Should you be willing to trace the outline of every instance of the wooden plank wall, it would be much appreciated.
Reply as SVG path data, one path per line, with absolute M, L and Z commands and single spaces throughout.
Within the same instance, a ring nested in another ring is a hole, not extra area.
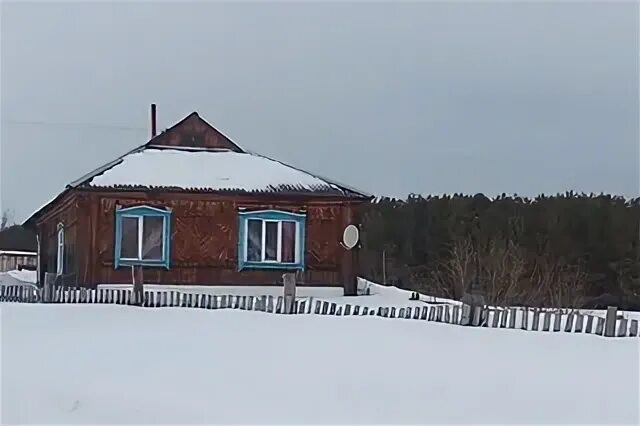
M 4 254 L 0 254 L 0 272 L 4 272 L 17 269 L 20 265 L 29 266 L 36 266 L 36 262 L 37 260 L 36 256 L 12 255 Z
M 115 205 L 126 207 L 144 204 L 157 207 L 168 207 L 172 209 L 171 269 L 167 270 L 159 268 L 144 268 L 144 283 L 247 285 L 273 285 L 281 283 L 282 271 L 237 271 L 238 229 L 238 208 L 250 210 L 275 209 L 297 212 L 304 210 L 307 214 L 306 270 L 303 285 L 342 285 L 346 274 L 354 274 L 354 266 L 350 264 L 348 270 L 344 270 L 345 251 L 339 244 L 345 224 L 355 218 L 350 204 L 333 200 L 322 201 L 310 200 L 297 202 L 287 201 L 262 201 L 249 197 L 224 197 L 208 194 L 163 193 L 96 193 L 90 194 L 88 205 L 82 209 L 89 231 L 86 236 L 86 245 L 91 254 L 83 258 L 87 268 L 85 282 L 91 285 L 103 283 L 131 283 L 131 272 L 129 268 L 113 269 Z

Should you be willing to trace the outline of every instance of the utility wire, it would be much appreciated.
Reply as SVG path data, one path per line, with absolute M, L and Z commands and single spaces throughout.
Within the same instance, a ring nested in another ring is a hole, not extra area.
M 49 122 L 45 121 L 13 120 L 9 119 L 7 120 L 2 120 L 2 124 L 32 125 L 41 126 L 75 127 L 96 128 L 101 128 L 118 130 L 139 131 L 148 131 L 148 129 L 143 127 L 138 127 L 121 125 L 107 124 L 96 123 L 80 122 Z

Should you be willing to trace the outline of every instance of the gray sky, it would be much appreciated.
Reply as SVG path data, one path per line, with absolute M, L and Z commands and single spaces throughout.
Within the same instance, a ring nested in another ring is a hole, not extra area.
M 194 110 L 245 148 L 266 154 L 379 195 L 405 196 L 409 193 L 516 193 L 528 196 L 570 190 L 639 196 L 638 2 L 371 2 L 241 2 L 112 2 L 1 2 L 1 75 L 0 208 L 12 209 L 19 221 L 61 191 L 66 183 L 148 139 L 149 103 L 158 103 L 159 128 L 167 128 Z

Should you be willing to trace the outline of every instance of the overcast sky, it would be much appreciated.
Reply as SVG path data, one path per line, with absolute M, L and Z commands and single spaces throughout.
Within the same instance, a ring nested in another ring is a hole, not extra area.
M 66 183 L 149 139 L 149 103 L 158 103 L 159 128 L 167 128 L 194 110 L 242 146 L 379 195 L 436 194 L 454 192 L 496 194 L 504 192 L 529 196 L 572 190 L 638 196 L 640 184 L 638 61 L 638 2 L 371 2 L 262 2 L 258 3 L 188 2 L 1 2 L 1 73 L 0 208 L 13 210 L 18 222 L 62 190 Z

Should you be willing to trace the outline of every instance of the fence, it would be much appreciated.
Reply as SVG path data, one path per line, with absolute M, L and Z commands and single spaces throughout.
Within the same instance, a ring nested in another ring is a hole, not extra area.
M 44 300 L 44 290 L 28 286 L 0 286 L 0 302 L 41 303 L 76 303 L 132 305 L 151 308 L 172 307 L 181 307 L 205 309 L 235 309 L 257 311 L 278 314 L 310 314 L 340 316 L 374 316 L 386 318 L 440 322 L 464 326 L 527 330 L 528 331 L 583 333 L 609 337 L 639 337 L 638 320 L 618 317 L 616 308 L 609 308 L 606 318 L 574 312 L 556 312 L 533 308 L 499 308 L 483 306 L 457 305 L 446 304 L 398 307 L 383 306 L 373 307 L 348 304 L 341 304 L 313 298 L 297 299 L 290 305 L 286 304 L 283 296 L 246 296 L 187 293 L 176 291 L 144 291 L 140 298 L 135 298 L 135 293 L 127 289 L 94 289 L 54 287 Z

